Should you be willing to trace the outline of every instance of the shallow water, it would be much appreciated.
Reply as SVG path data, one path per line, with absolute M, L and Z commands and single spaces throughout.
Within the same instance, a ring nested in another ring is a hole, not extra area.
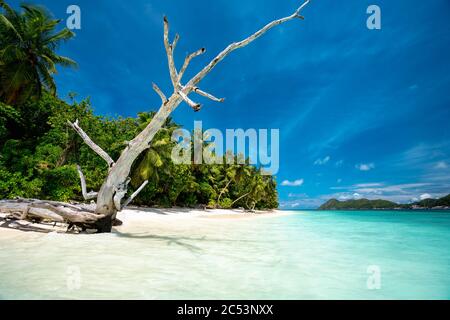
M 28 232 L 14 233 L 14 237 L 0 237 L 0 298 L 7 299 L 65 298 L 170 299 L 417 299 L 423 298 L 450 299 L 450 212 L 326 212 L 300 211 L 288 216 L 242 219 L 223 219 L 189 218 L 185 223 L 168 219 L 165 226 L 149 222 L 128 224 L 114 233 L 96 235 L 40 234 Z

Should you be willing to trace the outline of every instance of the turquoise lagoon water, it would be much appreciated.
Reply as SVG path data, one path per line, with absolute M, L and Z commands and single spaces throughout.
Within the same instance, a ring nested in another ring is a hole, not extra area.
M 184 224 L 178 222 L 169 228 L 156 227 L 151 224 L 137 224 L 111 234 L 85 235 L 20 233 L 8 238 L 0 237 L 0 297 L 4 299 L 40 298 L 79 299 L 113 298 L 120 299 L 368 299 L 450 299 L 450 212 L 332 212 L 299 211 L 287 216 L 227 220 L 219 219 L 193 218 Z

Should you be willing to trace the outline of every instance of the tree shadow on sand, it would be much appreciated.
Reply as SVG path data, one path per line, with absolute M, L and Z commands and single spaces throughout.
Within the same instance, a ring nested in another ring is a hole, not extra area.
M 133 206 L 128 206 L 127 205 L 126 210 L 130 211 L 156 213 L 154 214 L 163 215 L 173 215 L 182 214 L 192 209 L 172 207 L 174 208 L 153 207 Z M 200 210 L 202 209 L 197 209 Z
M 168 246 L 173 244 L 178 245 L 187 249 L 193 253 L 200 253 L 203 251 L 200 247 L 190 244 L 184 241 L 192 241 L 205 240 L 207 237 L 195 238 L 175 236 L 166 236 L 150 234 L 147 233 L 141 234 L 123 233 L 115 231 L 114 234 L 119 237 L 127 238 L 142 239 L 151 239 L 159 241 L 166 241 Z
M 146 233 L 123 233 L 116 230 L 114 233 L 116 236 L 125 238 L 144 239 L 151 239 L 159 241 L 166 241 L 168 246 L 173 244 L 178 245 L 187 249 L 193 253 L 197 254 L 203 252 L 203 249 L 198 246 L 187 243 L 189 241 L 212 242 L 224 242 L 222 243 L 231 242 L 251 242 L 255 243 L 259 241 L 240 239 L 228 239 L 212 238 L 208 238 L 205 236 L 198 237 L 176 236 L 170 236 L 158 235 Z

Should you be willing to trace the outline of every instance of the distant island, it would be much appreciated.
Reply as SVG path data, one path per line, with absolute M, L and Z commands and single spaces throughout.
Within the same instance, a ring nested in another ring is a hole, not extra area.
M 319 207 L 318 210 L 379 210 L 388 209 L 395 210 L 404 209 L 425 210 L 423 209 L 432 210 L 450 210 L 450 193 L 447 196 L 436 199 L 431 198 L 408 204 L 401 204 L 386 200 L 381 199 L 371 200 L 363 198 L 363 199 L 340 201 L 336 199 L 330 199 Z

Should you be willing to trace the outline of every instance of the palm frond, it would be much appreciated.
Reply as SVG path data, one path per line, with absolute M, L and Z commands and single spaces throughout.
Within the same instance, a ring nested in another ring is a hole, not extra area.
M 17 38 L 18 39 L 22 41 L 23 40 L 19 32 L 18 32 L 14 26 L 7 17 L 2 14 L 0 14 L 0 23 L 2 24 L 8 29 L 12 31 L 13 31 L 13 33 Z
M 58 43 L 59 42 L 62 40 L 66 41 L 70 39 L 75 36 L 75 33 L 66 28 L 57 33 L 50 36 L 43 40 L 45 45 Z M 49 30 L 53 30 L 54 26 L 53 27 Z
M 40 80 L 43 84 L 52 94 L 56 94 L 56 85 L 48 69 L 41 63 L 40 62 L 37 66 L 38 75 Z
M 58 55 L 52 58 L 55 63 L 65 67 L 77 67 L 77 63 L 73 60 L 67 57 L 63 56 L 58 56 Z

